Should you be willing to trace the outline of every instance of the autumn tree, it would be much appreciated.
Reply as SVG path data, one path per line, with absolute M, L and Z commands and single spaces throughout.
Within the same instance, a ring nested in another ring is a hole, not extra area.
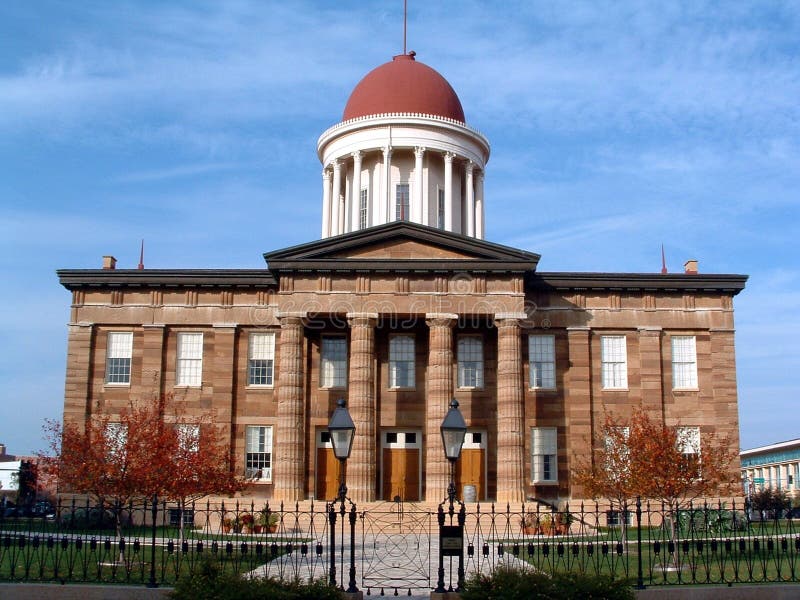
M 627 523 L 627 509 L 630 498 L 637 496 L 631 477 L 631 461 L 629 443 L 629 428 L 626 423 L 610 414 L 606 413 L 598 434 L 593 440 L 594 454 L 588 458 L 576 457 L 575 466 L 572 470 L 572 480 L 578 485 L 584 488 L 586 494 L 593 498 L 603 498 L 609 501 L 611 510 L 618 510 L 622 539 L 624 539 Z
M 57 479 L 61 488 L 74 493 L 88 495 L 99 509 L 111 512 L 119 536 L 121 532 L 124 511 L 133 500 L 157 493 L 163 483 L 169 442 L 157 402 L 153 404 L 131 405 L 121 410 L 118 416 L 97 413 L 82 423 L 49 421 L 45 425 L 45 436 L 49 444 L 48 452 L 40 456 L 44 471 Z
M 180 419 L 171 427 L 172 444 L 168 463 L 169 475 L 162 491 L 163 495 L 177 504 L 181 537 L 183 537 L 184 515 L 189 507 L 197 501 L 212 494 L 231 494 L 243 488 L 243 479 L 236 477 L 231 470 L 229 444 L 223 437 L 221 428 L 214 425 L 210 415 L 204 415 L 190 422 Z
M 638 496 L 662 502 L 671 523 L 674 538 L 677 513 L 699 498 L 730 493 L 736 482 L 736 475 L 731 466 L 737 454 L 727 438 L 719 438 L 713 433 L 701 433 L 700 428 L 673 426 L 654 420 L 643 410 L 635 408 L 629 420 L 607 418 L 594 441 L 595 452 L 592 464 L 579 469 L 581 481 L 592 496 L 618 500 Z M 625 458 L 628 466 L 624 468 Z
M 135 500 L 159 496 L 177 501 L 182 512 L 187 503 L 213 493 L 230 493 L 238 489 L 238 482 L 231 472 L 228 446 L 221 441 L 209 415 L 200 415 L 194 425 L 184 422 L 176 423 L 177 417 L 173 415 L 168 423 L 165 419 L 165 408 L 171 401 L 171 396 L 163 396 L 154 400 L 132 404 L 115 416 L 97 413 L 82 423 L 48 421 L 44 427 L 50 450 L 41 456 L 43 469 L 58 480 L 60 486 L 70 492 L 89 495 L 99 509 L 111 511 L 120 536 L 124 511 Z

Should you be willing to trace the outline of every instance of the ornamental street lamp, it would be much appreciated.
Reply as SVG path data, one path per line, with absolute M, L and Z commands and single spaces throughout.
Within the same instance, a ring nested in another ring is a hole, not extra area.
M 337 407 L 332 414 L 328 424 L 328 428 L 335 457 L 340 461 L 340 469 L 338 499 L 343 503 L 346 496 L 347 490 L 345 482 L 345 464 L 351 453 L 355 430 L 355 425 L 346 407 L 346 403 L 344 399 L 337 400 Z
M 459 404 L 457 400 L 453 399 L 450 404 L 450 407 L 441 425 L 441 433 L 445 454 L 450 464 L 450 479 L 447 494 L 452 507 L 456 492 L 454 478 L 454 473 L 455 463 L 460 456 L 467 429 L 466 423 L 459 409 Z

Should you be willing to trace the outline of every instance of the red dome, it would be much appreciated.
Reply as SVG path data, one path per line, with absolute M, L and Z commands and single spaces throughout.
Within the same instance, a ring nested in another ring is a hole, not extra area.
M 354 89 L 344 109 L 343 120 L 366 116 L 389 113 L 418 113 L 439 116 L 465 123 L 463 108 L 457 94 L 450 85 L 438 72 L 424 64 L 416 61 L 413 53 L 395 56 L 392 61 L 379 66 L 367 74 Z

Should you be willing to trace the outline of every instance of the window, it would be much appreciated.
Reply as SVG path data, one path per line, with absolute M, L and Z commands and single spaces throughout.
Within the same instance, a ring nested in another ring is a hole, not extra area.
M 677 444 L 682 455 L 685 467 L 689 471 L 695 473 L 697 477 L 700 477 L 700 431 L 699 427 L 679 427 L 677 431 Z
M 697 389 L 696 339 L 695 336 L 674 336 L 671 338 L 672 356 L 673 389 Z
M 273 386 L 275 346 L 275 335 L 272 333 L 251 333 L 249 340 L 248 361 L 248 386 Z
M 534 388 L 555 389 L 555 369 L 554 336 L 550 335 L 530 335 L 528 339 L 529 341 L 529 355 L 530 387 Z
M 458 360 L 458 386 L 461 388 L 481 388 L 483 385 L 483 351 L 482 342 L 480 338 L 472 336 L 459 337 L 457 348 Z
M 626 340 L 625 336 L 601 336 L 601 371 L 602 385 L 603 389 L 627 389 L 628 384 L 627 379 L 627 369 Z
M 368 191 L 365 187 L 365 189 L 360 190 L 359 209 L 359 229 L 363 229 L 367 228 L 368 224 Z
M 395 388 L 411 388 L 415 387 L 415 350 L 414 337 L 409 335 L 399 335 L 390 337 L 389 348 L 389 373 L 390 387 Z
M 125 424 L 117 422 L 110 422 L 105 425 L 104 435 L 107 448 L 107 453 L 110 460 L 120 458 L 124 458 L 127 441 L 127 436 L 128 430 Z
M 535 483 L 552 483 L 557 481 L 557 429 L 554 427 L 536 427 L 532 429 L 532 481 Z
M 410 192 L 408 183 L 396 184 L 396 220 L 409 220 L 409 196 Z
M 346 339 L 341 337 L 323 337 L 321 345 L 321 363 L 320 386 L 324 388 L 345 387 L 347 374 L 347 356 Z
M 169 525 L 175 527 L 180 527 L 181 513 L 183 518 L 183 526 L 194 526 L 194 510 L 189 508 L 182 510 L 178 508 L 169 508 Z
M 178 333 L 177 346 L 176 386 L 190 386 L 199 387 L 202 382 L 202 367 L 203 337 L 203 333 Z
M 133 332 L 108 332 L 107 342 L 105 384 L 119 384 L 126 385 L 130 384 L 132 347 L 133 337 Z
M 178 445 L 181 450 L 191 452 L 195 452 L 199 451 L 200 435 L 200 426 L 196 424 L 188 424 L 182 423 L 175 425 L 176 436 Z
M 437 227 L 442 230 L 446 229 L 445 228 L 445 193 L 443 189 L 438 189 L 437 202 Z
M 272 426 L 246 426 L 246 442 L 245 475 L 247 479 L 259 481 L 271 481 L 271 479 Z
M 615 510 L 614 509 L 606 511 L 607 526 L 619 526 L 623 524 L 623 521 L 621 521 L 621 516 L 624 520 L 624 525 L 631 525 L 631 511 L 627 510 L 623 511 Z

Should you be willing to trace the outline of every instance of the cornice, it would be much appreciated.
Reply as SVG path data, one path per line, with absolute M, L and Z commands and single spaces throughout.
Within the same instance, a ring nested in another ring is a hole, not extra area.
M 63 269 L 56 272 L 62 286 L 70 290 L 89 287 L 185 287 L 189 286 L 244 287 L 273 287 L 277 285 L 277 280 L 268 270 L 262 269 L 146 269 L 142 270 L 128 269 Z
M 686 274 L 624 273 L 558 272 L 534 272 L 526 276 L 526 288 L 530 290 L 544 291 L 559 290 L 654 290 L 663 291 L 710 291 L 730 293 L 735 295 L 744 289 L 748 276 L 737 274 Z

